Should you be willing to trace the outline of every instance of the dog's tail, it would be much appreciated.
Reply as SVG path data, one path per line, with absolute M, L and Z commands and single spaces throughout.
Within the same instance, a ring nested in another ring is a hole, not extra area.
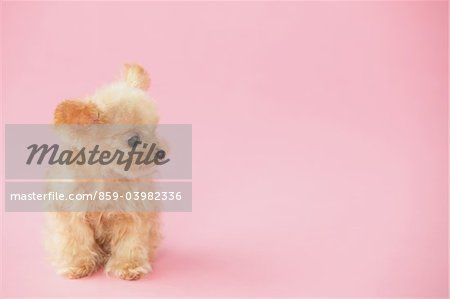
M 144 69 L 144 68 L 137 64 L 126 64 L 124 68 L 123 76 L 123 80 L 130 86 L 144 90 L 148 90 L 148 89 L 150 85 L 150 79 L 147 73 Z

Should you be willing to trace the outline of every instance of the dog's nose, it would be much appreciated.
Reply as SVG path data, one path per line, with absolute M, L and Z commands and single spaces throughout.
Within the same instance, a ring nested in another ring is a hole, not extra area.
M 140 137 L 137 135 L 135 135 L 128 139 L 128 144 L 130 147 L 134 147 L 137 146 L 140 141 Z

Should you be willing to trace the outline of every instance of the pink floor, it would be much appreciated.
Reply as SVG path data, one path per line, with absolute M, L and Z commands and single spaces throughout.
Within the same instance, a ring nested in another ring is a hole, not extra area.
M 447 279 L 447 6 L 446 2 L 307 2 L 236 2 L 130 3 L 8 2 L 2 4 L 3 123 L 49 123 L 55 105 L 63 99 L 86 95 L 102 84 L 116 77 L 124 62 L 138 62 L 149 69 L 153 80 L 150 93 L 158 101 L 163 123 L 191 123 L 193 128 L 193 213 L 165 213 L 164 218 L 164 241 L 152 274 L 140 281 L 126 282 L 106 277 L 102 272 L 86 279 L 69 281 L 58 277 L 45 260 L 42 242 L 43 216 L 37 213 L 3 213 L 3 296 L 8 297 L 22 296 L 43 297 L 123 297 L 268 296 L 447 297 Z

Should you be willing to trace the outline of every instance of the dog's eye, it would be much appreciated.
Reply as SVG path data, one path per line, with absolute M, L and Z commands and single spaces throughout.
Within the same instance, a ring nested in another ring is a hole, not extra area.
M 141 141 L 139 135 L 137 135 L 130 137 L 128 140 L 128 144 L 130 147 L 134 147 L 138 145 Z
M 156 153 L 155 155 L 157 159 L 161 160 L 165 158 L 166 154 L 167 153 L 163 150 L 159 149 Z

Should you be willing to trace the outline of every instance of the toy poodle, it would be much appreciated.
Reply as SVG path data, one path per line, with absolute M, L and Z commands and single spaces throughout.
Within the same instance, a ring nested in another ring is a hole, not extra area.
M 68 278 L 81 278 L 92 274 L 104 266 L 105 272 L 125 280 L 137 280 L 152 270 L 150 262 L 152 261 L 161 238 L 160 229 L 160 215 L 158 210 L 139 210 L 141 202 L 127 201 L 114 202 L 114 208 L 109 210 L 99 206 L 94 207 L 101 202 L 93 200 L 88 202 L 63 202 L 74 211 L 59 210 L 47 213 L 47 226 L 46 243 L 49 255 L 58 273 Z M 147 125 L 152 128 L 158 124 L 159 118 L 155 104 L 146 93 L 151 81 L 145 70 L 140 65 L 126 65 L 122 79 L 104 87 L 91 96 L 78 100 L 66 100 L 58 105 L 54 114 L 54 125 L 60 125 L 64 141 L 74 150 L 99 144 L 105 148 L 113 150 L 121 149 L 125 152 L 131 148 L 141 145 L 146 140 L 152 143 L 157 139 L 153 129 L 143 130 Z M 133 165 L 126 171 L 122 165 L 112 163 L 105 165 L 98 164 L 86 166 L 75 163 L 50 169 L 48 176 L 50 180 L 46 188 L 52 191 L 63 189 L 64 193 L 81 194 L 110 191 L 122 193 L 130 191 L 147 191 L 152 190 L 151 175 L 148 165 Z M 69 179 L 70 183 L 60 183 L 59 178 Z

